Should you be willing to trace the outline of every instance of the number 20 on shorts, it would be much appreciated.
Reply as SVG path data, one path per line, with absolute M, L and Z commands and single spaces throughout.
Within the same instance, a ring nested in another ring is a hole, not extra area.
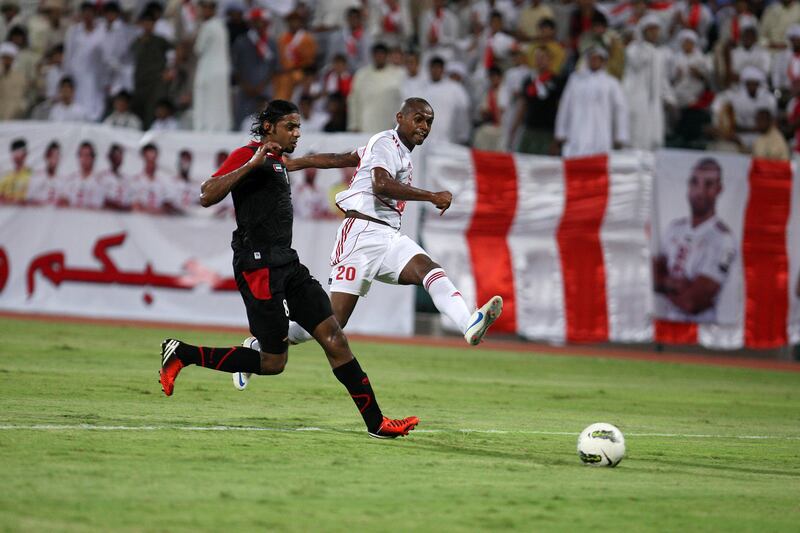
M 356 273 L 356 269 L 352 266 L 347 266 L 341 265 L 337 267 L 335 279 L 339 281 L 343 280 L 352 281 L 355 279 Z

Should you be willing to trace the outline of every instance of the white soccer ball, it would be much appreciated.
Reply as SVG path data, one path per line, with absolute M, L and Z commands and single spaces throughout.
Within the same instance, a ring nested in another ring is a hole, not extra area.
M 595 423 L 584 429 L 578 437 L 577 450 L 582 463 L 592 466 L 599 466 L 614 467 L 622 460 L 625 454 L 625 440 L 621 431 L 613 425 L 606 423 Z

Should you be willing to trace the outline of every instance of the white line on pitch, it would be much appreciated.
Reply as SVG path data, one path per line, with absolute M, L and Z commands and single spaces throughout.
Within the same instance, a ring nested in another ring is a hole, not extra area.
M 243 426 L 229 426 L 225 425 L 209 426 L 150 425 L 144 426 L 106 425 L 78 424 L 71 425 L 61 424 L 33 424 L 27 425 L 8 424 L 0 426 L 0 430 L 64 431 L 160 431 L 164 430 L 187 431 L 222 431 L 263 432 L 364 432 L 360 429 L 339 429 L 312 427 L 287 428 L 273 427 Z M 749 440 L 800 440 L 800 436 L 752 435 L 692 434 L 670 433 L 626 433 L 628 437 L 726 439 Z M 560 431 L 481 429 L 465 429 L 417 429 L 415 433 L 450 434 L 460 433 L 465 434 L 475 433 L 480 434 L 509 434 L 571 436 L 576 437 L 579 433 Z

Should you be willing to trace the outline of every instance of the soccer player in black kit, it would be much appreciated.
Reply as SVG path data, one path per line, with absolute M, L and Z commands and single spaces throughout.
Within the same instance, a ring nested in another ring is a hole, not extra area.
M 347 339 L 333 314 L 328 296 L 317 281 L 299 261 L 297 253 L 291 246 L 293 216 L 288 175 L 281 154 L 293 152 L 300 136 L 300 116 L 297 107 L 289 101 L 273 100 L 258 116 L 252 131 L 257 140 L 232 152 L 216 173 L 201 185 L 201 204 L 206 207 L 216 204 L 230 192 L 234 202 L 237 226 L 231 244 L 234 252 L 233 265 L 236 282 L 245 304 L 251 333 L 258 339 L 262 351 L 242 346 L 222 347 L 195 346 L 175 339 L 167 339 L 162 343 L 160 381 L 164 393 L 169 397 L 173 392 L 175 379 L 185 366 L 196 365 L 225 372 L 247 372 L 264 375 L 280 374 L 286 365 L 288 354 L 287 334 L 290 317 L 311 333 L 324 350 L 336 378 L 345 386 L 363 417 L 369 435 L 378 438 L 393 438 L 406 435 L 420 422 L 416 416 L 397 420 L 383 417 L 367 376 L 350 350 Z

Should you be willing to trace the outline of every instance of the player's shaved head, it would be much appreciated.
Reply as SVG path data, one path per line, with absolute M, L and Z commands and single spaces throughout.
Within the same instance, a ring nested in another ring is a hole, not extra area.
M 692 174 L 700 173 L 709 175 L 714 174 L 720 181 L 722 177 L 722 169 L 719 163 L 713 158 L 707 157 L 699 160 L 693 168 Z
M 402 105 L 399 112 L 404 115 L 408 115 L 410 113 L 419 112 L 423 112 L 427 109 L 432 115 L 433 113 L 432 107 L 427 100 L 419 97 L 410 97 L 405 100 Z
M 693 218 L 696 224 L 715 214 L 715 206 L 717 198 L 722 191 L 722 169 L 719 163 L 713 158 L 702 158 L 693 166 L 688 185 L 688 198 Z

